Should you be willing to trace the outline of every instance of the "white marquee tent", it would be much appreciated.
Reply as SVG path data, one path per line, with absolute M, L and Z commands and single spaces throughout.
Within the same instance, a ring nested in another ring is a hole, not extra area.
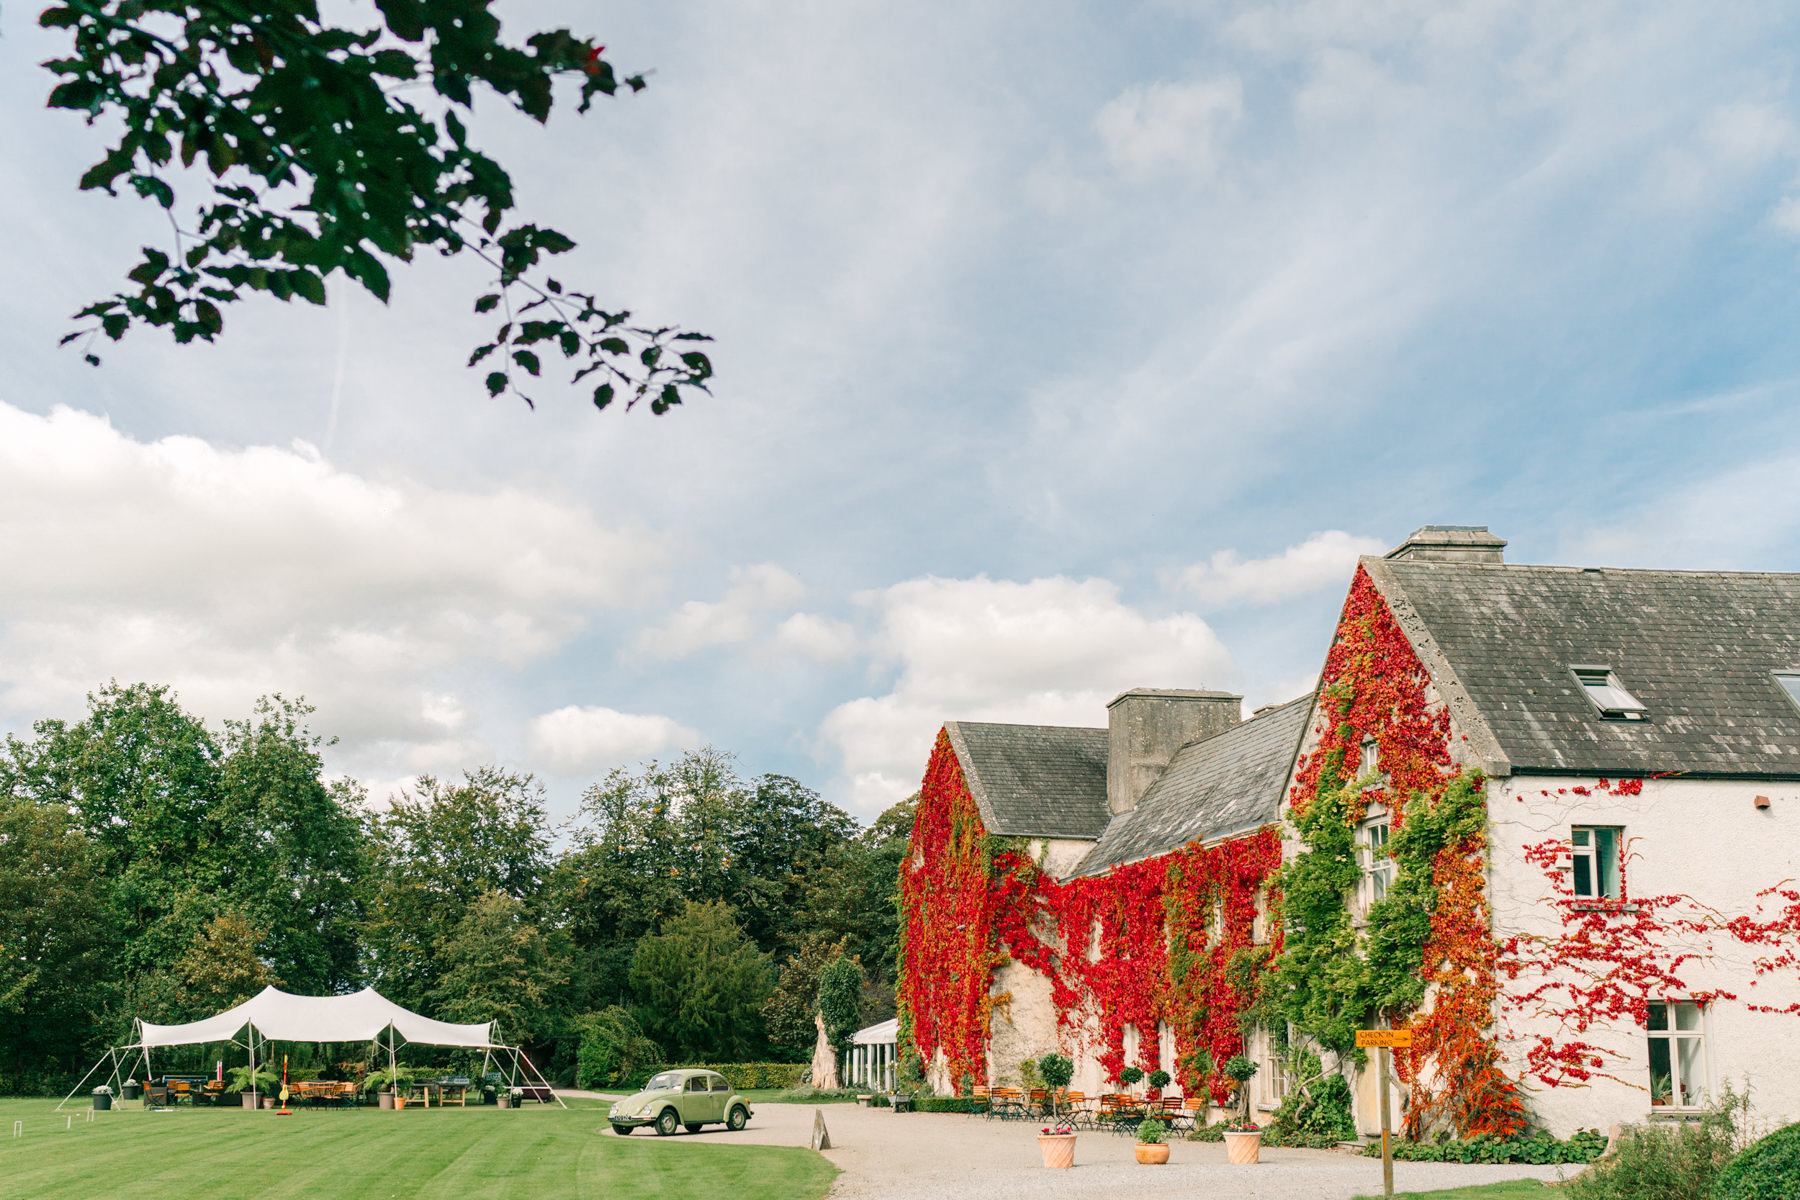
M 511 1056 L 515 1072 L 536 1077 L 537 1084 L 549 1092 L 549 1086 L 522 1051 L 497 1039 L 492 1023 L 454 1024 L 427 1018 L 386 999 L 371 987 L 350 995 L 301 997 L 270 986 L 247 1001 L 206 1019 L 182 1024 L 162 1025 L 135 1020 L 133 1041 L 111 1049 L 75 1090 L 79 1091 L 95 1071 L 110 1062 L 116 1075 L 119 1067 L 142 1056 L 147 1076 L 150 1072 L 150 1052 L 154 1048 L 228 1042 L 247 1049 L 253 1067 L 263 1047 L 271 1041 L 329 1043 L 370 1041 L 387 1047 L 391 1068 L 400 1042 L 484 1051 L 485 1056 Z

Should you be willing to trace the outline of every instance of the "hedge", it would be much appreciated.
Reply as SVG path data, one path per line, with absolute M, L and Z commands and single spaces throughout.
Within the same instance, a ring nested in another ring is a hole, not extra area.
M 1738 1154 L 1723 1168 L 1714 1185 L 1714 1196 L 1721 1200 L 1786 1200 L 1800 1194 L 1800 1124 L 1786 1126 L 1762 1138 Z
M 977 1111 L 973 1098 L 959 1097 L 939 1097 L 918 1095 L 914 1097 L 912 1102 L 915 1110 L 921 1112 L 962 1113 L 973 1113 Z
M 659 1066 L 641 1069 L 634 1078 L 632 1086 L 640 1091 L 652 1076 L 665 1070 L 680 1069 L 702 1069 L 714 1071 L 724 1076 L 733 1087 L 740 1090 L 763 1089 L 787 1089 L 797 1086 L 810 1067 L 810 1063 L 695 1063 Z
M 1544 1134 L 1509 1140 L 1490 1135 L 1480 1135 L 1474 1138 L 1436 1142 L 1394 1141 L 1393 1158 L 1404 1161 L 1475 1163 L 1522 1163 L 1533 1164 L 1588 1163 L 1599 1157 L 1606 1147 L 1609 1138 L 1596 1130 L 1581 1130 L 1563 1142 Z M 1369 1157 L 1380 1157 L 1380 1143 L 1371 1143 L 1362 1153 Z

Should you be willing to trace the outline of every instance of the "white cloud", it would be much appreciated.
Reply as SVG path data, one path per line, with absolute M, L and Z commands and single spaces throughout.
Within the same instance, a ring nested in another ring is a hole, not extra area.
M 900 668 L 890 692 L 838 705 L 821 724 L 821 741 L 840 755 L 853 806 L 868 815 L 916 789 L 937 729 L 947 719 L 1098 726 L 1106 723 L 1105 703 L 1132 686 L 1217 686 L 1236 674 L 1228 654 L 1204 620 L 1187 612 L 1154 618 L 1120 601 L 1118 586 L 1105 579 L 1040 578 L 1024 583 L 977 579 L 918 578 L 862 597 L 878 613 L 880 629 L 875 641 L 880 660 Z
M 1210 171 L 1217 157 L 1217 142 L 1242 113 L 1242 90 L 1238 79 L 1227 78 L 1182 84 L 1161 83 L 1131 88 L 1105 104 L 1095 116 L 1095 126 L 1108 159 L 1131 174 L 1143 174 L 1171 166 L 1198 172 Z
M 1340 529 L 1317 533 L 1277 555 L 1243 561 L 1234 549 L 1216 552 L 1207 563 L 1191 565 L 1177 573 L 1172 582 L 1178 588 L 1192 594 L 1205 605 L 1268 604 L 1294 598 L 1328 586 L 1346 586 L 1358 556 L 1383 553 L 1389 546 L 1380 538 L 1354 536 Z
M 657 557 L 645 544 L 598 526 L 585 510 L 513 489 L 450 491 L 399 478 L 378 481 L 333 467 L 309 447 L 228 449 L 188 436 L 138 442 L 99 417 L 59 407 L 40 417 L 0 403 L 0 555 L 8 565 L 0 599 L 0 713 L 31 717 L 78 711 L 83 694 L 113 678 L 171 683 L 190 707 L 211 717 L 240 714 L 260 692 L 303 693 L 319 707 L 318 726 L 345 738 L 347 755 L 377 772 L 453 769 L 489 752 L 466 700 L 438 677 L 443 671 L 489 658 L 514 666 L 540 658 L 565 643 L 594 613 L 632 600 Z
M 780 647 L 821 663 L 836 664 L 848 661 L 855 652 L 857 641 L 853 628 L 847 623 L 809 613 L 794 613 L 778 627 L 776 641 Z
M 568 706 L 536 717 L 529 724 L 529 747 L 555 772 L 571 774 L 623 766 L 670 748 L 697 747 L 703 740 L 698 732 L 666 716 L 627 713 L 600 706 Z
M 768 610 L 790 605 L 806 594 L 806 588 L 796 577 L 772 563 L 730 568 L 731 585 L 717 602 L 689 601 L 682 604 L 663 624 L 640 631 L 631 643 L 632 654 L 663 660 L 681 659 L 707 648 L 748 642 L 763 629 L 761 615 Z

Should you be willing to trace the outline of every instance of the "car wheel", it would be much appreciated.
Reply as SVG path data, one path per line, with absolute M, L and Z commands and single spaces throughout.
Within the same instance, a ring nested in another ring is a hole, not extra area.
M 683 1128 L 689 1133 L 698 1133 L 703 1127 L 703 1123 L 686 1123 Z
M 741 1131 L 748 1122 L 748 1114 L 745 1108 L 741 1106 L 734 1106 L 728 1117 L 728 1128 L 733 1131 Z
M 662 1111 L 655 1124 L 656 1131 L 659 1136 L 673 1136 L 676 1132 L 679 1123 L 676 1111 L 672 1107 Z
M 627 1125 L 615 1124 L 611 1126 L 615 1134 L 622 1136 L 630 1135 L 633 1131 L 633 1127 Z

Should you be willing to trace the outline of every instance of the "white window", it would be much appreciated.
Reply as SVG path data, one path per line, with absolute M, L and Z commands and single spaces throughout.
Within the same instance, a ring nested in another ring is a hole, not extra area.
M 1651 1094 L 1652 1104 L 1658 1106 L 1699 1107 L 1707 1103 L 1707 1079 L 1702 1009 L 1699 1004 L 1682 1001 L 1654 1001 L 1649 1004 L 1648 1029 Z
M 1364 911 L 1383 899 L 1392 883 L 1395 870 L 1393 860 L 1388 856 L 1387 847 L 1390 829 L 1388 819 L 1384 816 L 1378 819 L 1365 822 L 1360 828 L 1358 854 L 1362 869 L 1362 898 Z
M 1375 738 L 1370 737 L 1363 740 L 1360 747 L 1358 773 L 1358 777 L 1367 777 L 1376 773 L 1379 768 L 1379 747 Z
M 1796 706 L 1800 706 L 1800 672 L 1774 672 L 1774 676 L 1789 698 Z
M 1574 826 L 1571 832 L 1572 853 L 1571 857 L 1573 893 L 1579 899 L 1617 899 L 1621 898 L 1620 877 L 1620 852 L 1622 829 L 1618 827 L 1588 826 Z
M 1262 1070 L 1257 1073 L 1262 1080 L 1263 1106 L 1267 1108 L 1278 1108 L 1285 1098 L 1289 1084 L 1286 1066 L 1286 1056 L 1278 1044 L 1272 1032 L 1265 1030 L 1262 1035 L 1264 1052 Z
M 1603 719 L 1643 720 L 1647 710 L 1623 685 L 1616 674 L 1608 666 L 1571 666 L 1571 670 L 1584 693 L 1595 706 Z

